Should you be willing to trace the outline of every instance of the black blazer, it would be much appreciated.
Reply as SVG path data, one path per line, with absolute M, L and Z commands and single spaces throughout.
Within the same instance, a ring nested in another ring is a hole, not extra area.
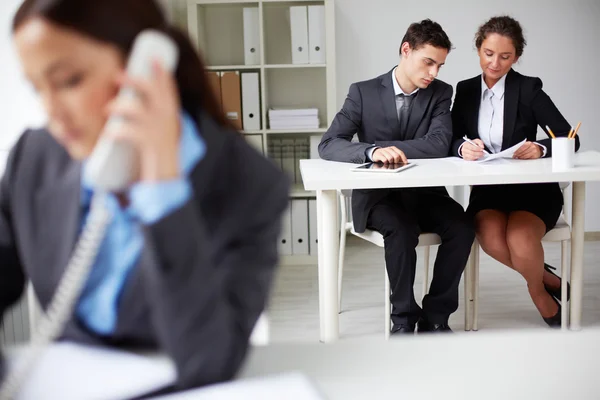
M 525 139 L 542 144 L 547 148 L 546 157 L 550 157 L 552 152 L 551 137 L 537 141 L 536 137 L 538 124 L 548 134 L 545 128 L 547 124 L 556 136 L 567 136 L 572 127 L 562 115 L 549 97 L 542 89 L 542 81 L 538 78 L 525 76 L 511 69 L 506 76 L 504 98 L 504 116 L 502 150 L 515 145 Z M 461 138 L 465 135 L 471 139 L 479 138 L 478 121 L 482 89 L 481 74 L 470 79 L 462 81 L 457 84 L 455 100 L 452 109 L 453 138 L 452 149 L 452 155 L 457 156 L 460 145 L 465 141 Z M 576 150 L 581 146 L 577 135 L 576 139 Z
M 140 260 L 129 276 L 121 295 L 116 330 L 110 337 L 100 337 L 88 331 L 74 318 L 67 326 L 61 338 L 88 343 L 115 346 L 147 346 L 165 352 L 177 364 L 178 388 L 194 387 L 231 378 L 242 364 L 253 327 L 265 305 L 277 260 L 277 244 L 282 213 L 287 206 L 289 184 L 281 171 L 250 147 L 237 132 L 220 127 L 203 114 L 196 121 L 207 148 L 206 154 L 190 175 L 194 196 L 183 206 L 152 225 L 143 226 L 145 244 Z M 26 277 L 30 279 L 42 307 L 47 307 L 74 247 L 81 219 L 80 196 L 80 163 L 73 160 L 46 130 L 31 130 L 24 133 L 11 152 L 5 173 L 0 184 L 0 317 L 22 294 Z
M 374 144 L 381 147 L 395 146 L 404 152 L 408 159 L 425 158 L 438 158 L 447 157 L 452 138 L 450 107 L 453 90 L 451 86 L 436 79 L 425 89 L 419 89 L 412 105 L 406 131 L 402 131 L 398 120 L 392 74 L 392 70 L 374 79 L 352 84 L 343 106 L 324 135 L 319 146 L 319 153 L 321 158 L 334 161 L 358 163 L 366 162 L 366 150 Z M 352 208 L 355 230 L 362 233 L 365 229 L 370 209 L 390 191 L 386 189 L 375 190 L 354 190 L 352 197 Z M 425 190 L 447 195 L 445 188 L 429 188 Z M 350 142 L 356 133 L 360 142 Z

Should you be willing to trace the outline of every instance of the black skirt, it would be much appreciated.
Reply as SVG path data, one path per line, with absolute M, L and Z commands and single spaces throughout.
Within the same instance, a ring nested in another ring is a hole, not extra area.
M 474 186 L 471 192 L 469 206 L 467 212 L 474 217 L 480 210 L 491 209 L 507 212 L 520 211 L 526 211 L 535 215 L 541 219 L 546 226 L 546 232 L 552 229 L 555 225 L 561 213 L 563 204 L 563 197 L 562 192 L 558 183 L 541 183 L 539 184 L 522 184 Z

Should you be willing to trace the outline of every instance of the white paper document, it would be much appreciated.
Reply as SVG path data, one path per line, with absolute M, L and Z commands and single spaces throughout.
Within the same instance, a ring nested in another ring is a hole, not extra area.
M 167 358 L 158 356 L 148 357 L 114 349 L 95 347 L 65 342 L 51 344 L 44 352 L 31 371 L 16 398 L 18 400 L 72 400 L 109 400 L 130 398 L 154 392 L 159 389 L 170 386 L 176 379 L 175 367 Z M 22 349 L 9 354 L 9 366 L 19 362 L 18 355 L 24 354 Z
M 299 372 L 290 372 L 287 373 L 234 381 L 208 386 L 204 388 L 197 389 L 154 398 L 156 400 L 221 400 L 244 399 L 271 400 L 322 400 L 324 399 L 312 382 L 303 374 Z
M 514 154 L 526 141 L 525 138 L 523 141 L 513 146 L 498 153 L 494 153 L 490 154 L 484 151 L 483 157 L 477 160 L 476 162 L 481 163 L 491 161 L 497 159 L 512 159 Z

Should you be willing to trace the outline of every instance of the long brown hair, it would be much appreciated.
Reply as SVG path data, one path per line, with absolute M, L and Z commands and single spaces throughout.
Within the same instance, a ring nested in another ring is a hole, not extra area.
M 135 38 L 143 29 L 154 29 L 165 33 L 175 41 L 179 48 L 179 61 L 175 75 L 180 95 L 182 107 L 195 119 L 201 109 L 222 126 L 231 126 L 211 90 L 207 77 L 204 63 L 187 36 L 178 28 L 168 23 L 164 14 L 155 0 L 24 0 L 14 17 L 12 27 L 13 33 L 30 18 L 39 17 L 58 25 L 71 29 L 94 39 L 115 45 L 125 54 L 129 54 Z

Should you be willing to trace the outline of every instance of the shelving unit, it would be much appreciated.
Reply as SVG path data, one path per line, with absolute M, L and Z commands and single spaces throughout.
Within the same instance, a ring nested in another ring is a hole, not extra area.
M 304 138 L 315 136 L 322 136 L 337 112 L 335 96 L 335 33 L 334 0 L 253 0 L 187 0 L 187 30 L 192 40 L 200 51 L 207 65 L 207 69 L 213 71 L 259 71 L 262 129 L 242 132 L 253 144 L 262 143 L 262 151 L 267 157 L 270 143 L 275 139 Z M 292 64 L 290 15 L 289 6 L 323 5 L 325 9 L 325 63 L 313 64 Z M 319 112 L 319 129 L 269 129 L 268 112 L 269 108 L 317 108 Z M 243 13 L 244 7 L 257 7 L 259 24 L 259 63 L 255 65 L 245 65 Z M 291 188 L 290 199 L 305 198 L 314 200 L 316 193 L 311 191 L 305 191 L 301 183 L 297 183 Z M 282 256 L 283 263 L 316 263 L 316 255 L 307 256 Z
M 333 0 L 253 0 L 187 0 L 187 28 L 190 36 L 202 54 L 207 64 L 207 69 L 216 71 L 231 70 L 255 70 L 260 72 L 261 90 L 261 102 L 263 129 L 243 133 L 264 135 L 263 139 L 265 155 L 269 135 L 323 134 L 337 111 L 335 97 L 335 25 Z M 326 64 L 292 64 L 291 52 L 290 24 L 288 11 L 290 6 L 298 5 L 325 5 Z M 273 107 L 314 107 L 319 108 L 320 128 L 311 130 L 302 129 L 292 130 L 272 130 L 267 127 L 268 109 Z M 259 7 L 260 55 L 260 63 L 256 65 L 244 65 L 243 7 Z

